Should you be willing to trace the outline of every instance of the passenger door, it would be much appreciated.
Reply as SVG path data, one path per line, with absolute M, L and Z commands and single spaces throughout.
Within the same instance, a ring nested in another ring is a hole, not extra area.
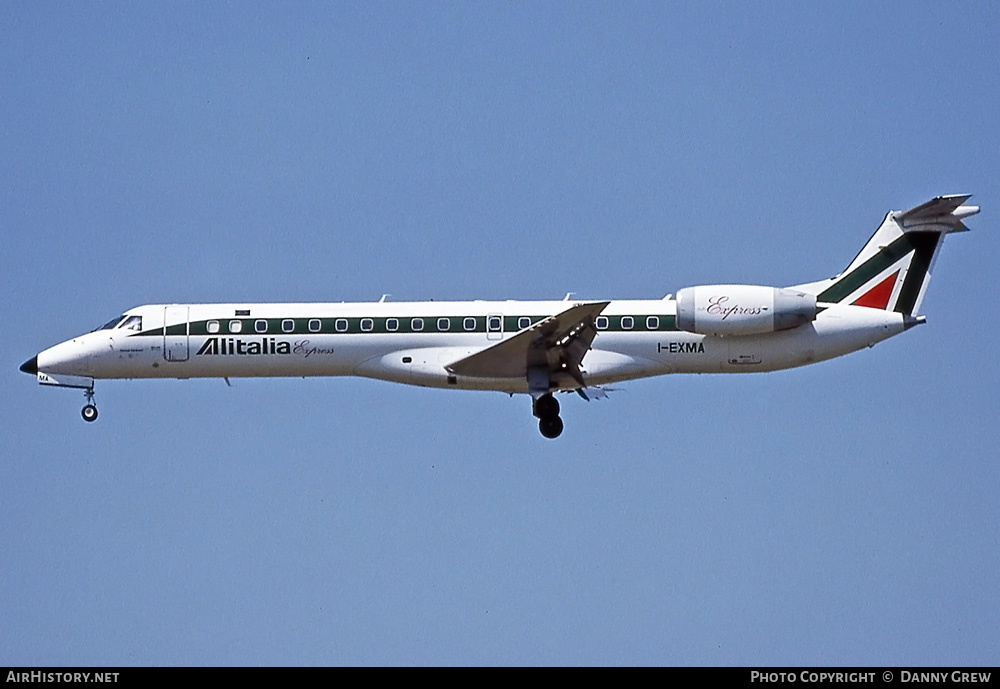
M 165 306 L 164 311 L 164 324 L 163 328 L 164 340 L 164 357 L 167 361 L 176 362 L 188 361 L 189 355 L 189 306 Z

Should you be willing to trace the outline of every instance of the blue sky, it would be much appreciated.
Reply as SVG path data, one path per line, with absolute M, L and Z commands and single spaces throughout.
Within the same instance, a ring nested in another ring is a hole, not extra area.
M 995 310 L 1000 10 L 988 3 L 140 3 L 0 3 L 0 250 L 5 350 L 0 499 L 0 662 L 11 665 L 287 664 L 796 664 L 909 665 L 996 664 L 1000 623 L 996 340 Z M 40 388 L 16 367 L 37 352 L 142 303 L 445 299 L 656 298 L 685 286 L 723 282 L 787 285 L 828 277 L 844 268 L 887 212 L 959 191 L 973 193 L 984 211 L 945 246 L 923 307 L 929 323 L 865 352 L 799 370 L 750 376 L 677 376 L 627 383 L 607 401 L 564 400 L 565 435 L 552 443 L 539 436 L 526 398 L 428 390 L 355 379 L 105 382 L 98 384 L 99 423 L 83 423 L 79 392 Z

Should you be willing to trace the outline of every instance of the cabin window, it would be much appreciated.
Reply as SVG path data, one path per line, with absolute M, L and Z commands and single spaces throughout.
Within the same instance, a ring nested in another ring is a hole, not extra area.
M 315 333 L 321 331 L 321 323 L 320 319 L 310 319 L 308 322 L 308 327 L 309 331 Z
M 243 324 L 241 320 L 234 319 L 229 322 L 229 333 L 240 333 L 242 330 L 242 326 Z
M 488 318 L 488 328 L 489 332 L 502 332 L 502 320 L 500 316 L 493 315 Z
M 531 324 L 531 319 L 528 317 L 520 317 L 518 320 L 518 329 L 522 330 L 529 327 Z
M 627 330 L 631 330 L 634 326 L 634 321 L 633 317 L 629 316 L 623 316 L 621 320 L 621 325 L 622 329 Z
M 466 317 L 463 322 L 463 326 L 466 331 L 471 331 L 475 330 L 476 326 L 476 319 L 472 317 Z
M 119 327 L 123 329 L 127 329 L 135 331 L 141 331 L 141 317 L 133 315 L 128 317 Z
M 209 320 L 206 325 L 207 333 L 213 334 L 218 333 L 220 329 L 219 321 L 215 320 Z
M 657 330 L 659 327 L 659 318 L 656 316 L 648 316 L 646 320 L 646 326 L 648 330 Z
M 604 316 L 600 316 L 596 319 L 595 324 L 597 330 L 606 330 L 609 326 L 609 319 Z
M 411 320 L 411 329 L 415 332 L 422 331 L 424 326 L 424 322 L 422 318 L 415 318 Z
M 294 321 L 291 319 L 283 319 L 281 325 L 282 331 L 286 333 L 291 333 L 294 329 Z
M 363 332 L 372 332 L 374 325 L 374 321 L 370 318 L 363 318 L 360 322 L 360 327 Z
M 450 318 L 439 318 L 437 321 L 437 326 L 439 331 L 446 331 L 450 329 Z
M 266 333 L 268 329 L 268 325 L 267 320 L 263 319 L 257 319 L 254 325 L 256 333 Z
M 398 319 L 394 318 L 388 318 L 385 325 L 387 331 L 394 332 L 398 330 L 399 324 Z
M 348 323 L 347 319 L 340 318 L 335 321 L 335 330 L 338 332 L 346 332 L 348 328 Z

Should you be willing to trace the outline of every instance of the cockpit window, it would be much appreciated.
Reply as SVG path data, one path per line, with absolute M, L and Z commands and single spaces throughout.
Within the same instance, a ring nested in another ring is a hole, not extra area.
M 142 320 L 141 316 L 133 315 L 127 318 L 119 327 L 122 329 L 127 329 L 135 331 L 141 331 L 142 327 Z
M 112 329 L 116 327 L 125 317 L 124 315 L 120 315 L 95 330 L 99 330 Z

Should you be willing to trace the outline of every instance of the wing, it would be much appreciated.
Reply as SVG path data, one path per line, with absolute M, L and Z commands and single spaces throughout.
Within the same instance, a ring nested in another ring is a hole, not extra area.
M 529 378 L 529 386 L 533 389 L 542 387 L 534 381 L 538 373 L 545 373 L 544 387 L 547 392 L 549 375 L 558 371 L 565 371 L 582 387 L 586 387 L 579 367 L 596 334 L 594 320 L 610 302 L 591 302 L 577 305 L 537 323 L 511 337 L 477 353 L 454 362 L 445 367 L 449 372 L 464 376 L 488 378 Z

